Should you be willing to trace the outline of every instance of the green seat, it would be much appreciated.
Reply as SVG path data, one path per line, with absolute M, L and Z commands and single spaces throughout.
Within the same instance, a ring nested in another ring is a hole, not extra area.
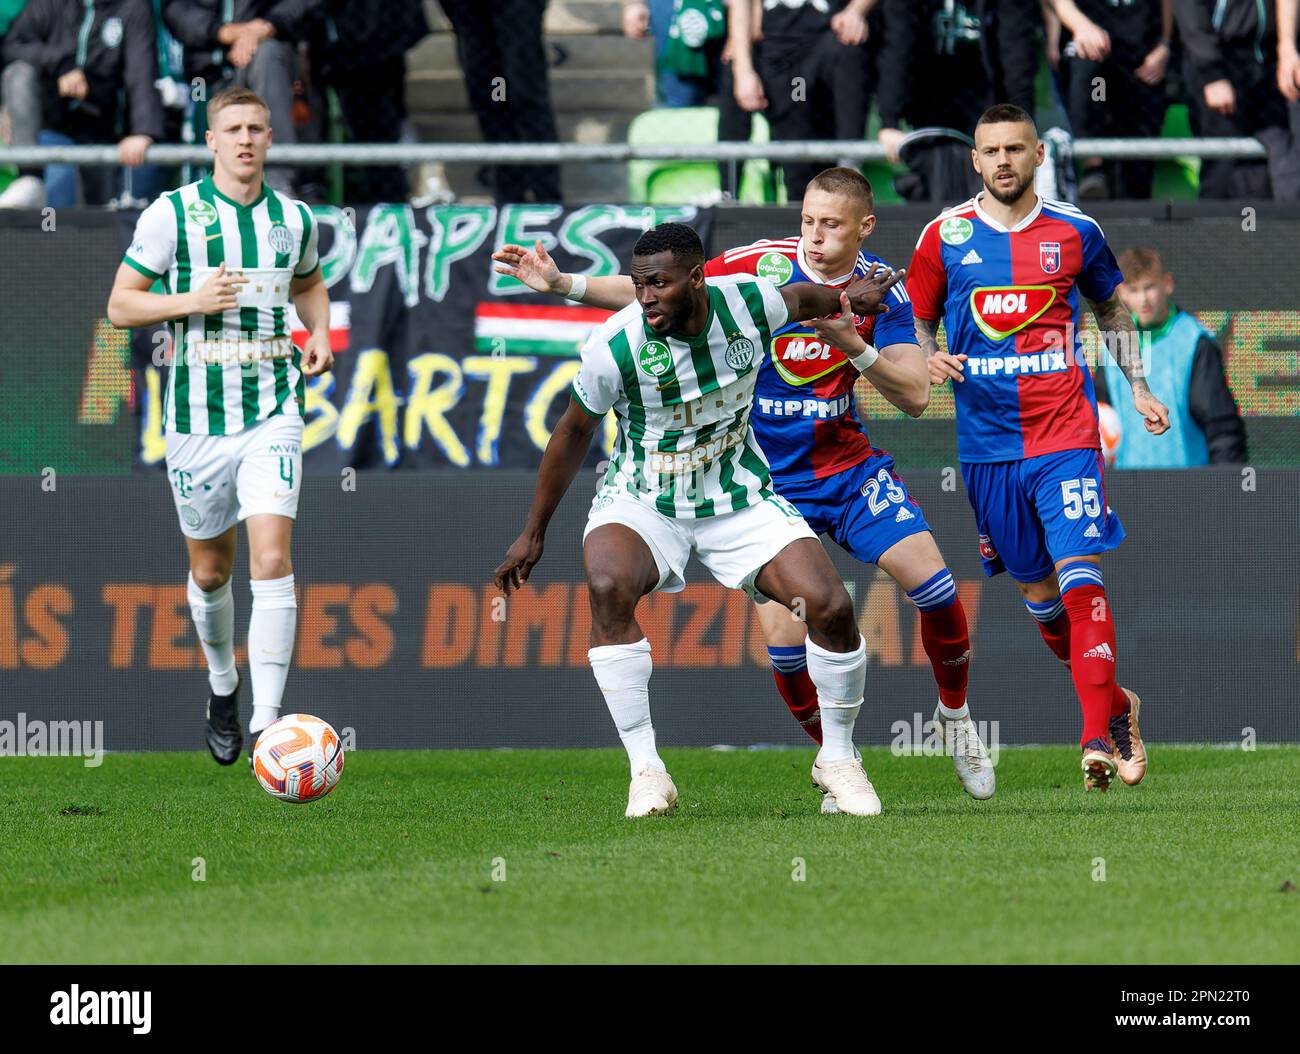
M 717 162 L 671 161 L 630 161 L 628 165 L 628 202 L 658 204 L 679 204 L 702 199 L 718 193 L 721 186 Z M 690 144 L 712 144 L 717 142 L 718 110 L 712 107 L 654 109 L 638 115 L 629 126 L 627 141 L 632 146 Z M 777 188 L 772 167 L 767 160 L 752 160 L 743 163 L 738 194 L 739 200 L 754 204 L 769 203 L 783 199 Z M 751 142 L 770 142 L 769 126 L 762 114 L 755 114 Z
M 1199 196 L 1200 158 L 1192 156 L 1183 156 L 1175 158 L 1156 161 L 1152 197 L 1157 199 L 1196 200 Z M 1169 106 L 1166 112 L 1161 134 L 1162 138 L 1192 138 L 1186 104 L 1179 103 Z

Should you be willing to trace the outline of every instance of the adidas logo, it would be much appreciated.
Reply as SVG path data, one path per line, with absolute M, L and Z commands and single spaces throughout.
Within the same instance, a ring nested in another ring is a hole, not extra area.
M 905 522 L 914 519 L 914 515 L 906 508 L 900 508 L 900 509 L 895 518 L 895 522 Z
M 1084 537 L 1094 539 L 1100 537 L 1100 533 L 1095 523 L 1090 523 L 1086 530 L 1084 532 Z
M 959 262 L 963 265 L 982 264 L 983 260 L 973 247 Z
M 1102 642 L 1100 645 L 1084 653 L 1083 658 L 1094 658 L 1101 659 L 1115 663 L 1115 658 L 1114 654 L 1107 642 Z

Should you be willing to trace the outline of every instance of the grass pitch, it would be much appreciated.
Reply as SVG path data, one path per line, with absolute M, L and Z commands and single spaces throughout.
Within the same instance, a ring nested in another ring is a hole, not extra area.
M 1129 962 L 1300 962 L 1300 890 L 1300 843 L 1295 839 L 1300 746 L 1242 751 L 1156 746 L 1146 784 L 1085 796 L 1074 748 L 1003 749 L 996 798 L 980 804 L 962 794 L 947 758 L 895 758 L 885 750 L 866 751 L 867 768 L 882 795 L 886 814 L 870 820 L 821 815 L 808 779 L 812 750 L 732 753 L 670 749 L 663 753 L 681 792 L 680 809 L 668 818 L 624 821 L 627 770 L 622 751 L 353 753 L 336 791 L 310 806 L 284 806 L 261 791 L 242 764 L 221 770 L 204 754 L 118 754 L 93 769 L 72 758 L 0 760 L 0 957 L 6 962 L 834 962 L 1095 962 L 1100 948 Z

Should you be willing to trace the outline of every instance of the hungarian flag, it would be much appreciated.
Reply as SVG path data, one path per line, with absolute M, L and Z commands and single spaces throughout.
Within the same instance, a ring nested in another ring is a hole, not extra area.
M 493 301 L 478 303 L 475 314 L 475 348 L 479 353 L 540 356 L 576 357 L 593 330 L 613 315 L 611 311 L 579 305 L 556 305 L 514 304 Z
M 329 335 L 331 351 L 337 353 L 348 349 L 350 342 L 350 302 L 343 300 L 330 300 L 329 305 Z M 300 348 L 304 347 L 309 334 L 306 327 L 299 318 L 295 309 L 290 304 L 289 311 L 290 339 Z

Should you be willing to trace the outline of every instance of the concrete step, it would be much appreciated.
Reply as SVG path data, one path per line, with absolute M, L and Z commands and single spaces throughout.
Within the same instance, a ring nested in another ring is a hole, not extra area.
M 593 143 L 626 142 L 628 126 L 634 114 L 593 110 L 585 114 L 557 113 L 557 131 L 561 142 Z M 473 143 L 482 141 L 477 120 L 471 112 L 452 113 L 412 112 L 411 119 L 419 142 Z
M 653 71 L 653 42 L 647 39 L 639 40 L 611 34 L 593 34 L 581 35 L 561 34 L 547 36 L 548 54 L 553 64 L 556 58 L 552 44 L 564 51 L 563 62 L 551 67 L 552 76 L 561 71 L 582 70 L 605 70 L 636 71 L 651 75 Z M 448 33 L 430 35 L 408 54 L 408 69 L 412 72 L 436 72 L 459 68 L 454 34 Z
M 627 182 L 623 167 L 617 164 L 604 163 L 585 165 L 561 165 L 561 184 L 565 202 L 571 204 L 622 204 L 627 199 Z M 443 177 L 460 202 L 473 203 L 491 200 L 491 191 L 478 183 L 477 172 L 480 166 L 456 164 L 443 167 Z
M 562 68 L 551 72 L 550 83 L 552 104 L 557 114 L 567 112 L 586 113 L 597 101 L 604 109 L 640 113 L 653 103 L 653 76 L 646 70 L 567 70 Z M 414 113 L 445 113 L 468 112 L 469 104 L 464 79 L 458 67 L 434 71 L 423 70 L 410 73 L 407 78 L 407 106 Z M 504 87 L 508 93 L 511 87 L 508 82 Z
M 545 34 L 621 33 L 622 21 L 622 0 L 550 0 L 546 9 L 543 25 Z M 433 0 L 425 0 L 425 8 L 429 26 L 436 32 L 449 32 L 452 26 L 438 3 Z

